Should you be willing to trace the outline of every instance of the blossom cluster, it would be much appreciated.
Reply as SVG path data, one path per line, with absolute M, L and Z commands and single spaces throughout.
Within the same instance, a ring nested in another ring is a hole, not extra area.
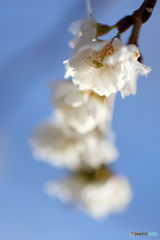
M 63 167 L 67 168 L 72 172 L 66 179 L 49 182 L 46 188 L 49 195 L 56 195 L 64 202 L 70 204 L 76 203 L 76 206 L 86 211 L 96 218 L 103 217 L 111 213 L 122 210 L 129 202 L 131 198 L 131 190 L 128 181 L 125 177 L 113 174 L 109 169 L 109 165 L 117 159 L 118 155 L 118 151 L 115 145 L 115 141 L 111 126 L 115 97 L 117 93 L 121 94 L 122 98 L 136 93 L 138 74 L 147 75 L 151 69 L 138 61 L 140 55 L 138 47 L 132 44 L 124 45 L 118 36 L 108 40 L 103 40 L 99 39 L 99 33 L 100 25 L 94 18 L 90 6 L 88 6 L 88 18 L 85 20 L 80 20 L 71 24 L 69 31 L 74 35 L 74 39 L 68 44 L 73 50 L 71 56 L 68 60 L 64 61 L 66 72 L 63 80 L 53 83 L 51 96 L 51 100 L 54 106 L 54 113 L 48 118 L 46 122 L 40 125 L 32 136 L 31 142 L 33 149 L 34 156 L 39 159 L 57 167 Z

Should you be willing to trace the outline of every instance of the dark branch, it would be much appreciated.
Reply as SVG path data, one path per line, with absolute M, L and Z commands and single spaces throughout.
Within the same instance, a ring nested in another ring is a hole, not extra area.
M 129 15 L 123 18 L 119 21 L 116 24 L 117 27 L 119 31 L 119 33 L 125 32 L 127 29 L 133 25 L 133 29 L 134 33 L 139 29 L 140 31 L 140 27 L 137 25 L 140 25 L 148 21 L 152 14 L 154 8 L 156 4 L 157 0 L 144 0 L 143 4 L 135 11 L 134 11 L 132 15 Z M 136 32 L 137 36 L 139 35 Z M 135 38 L 134 36 L 134 40 L 135 42 Z M 132 36 L 131 39 L 133 38 Z M 137 23 L 138 22 L 140 23 Z M 136 25 L 138 26 L 135 26 Z
M 128 42 L 130 44 L 134 44 L 138 46 L 138 40 L 140 31 L 142 24 L 148 21 L 152 14 L 154 8 L 156 4 L 157 0 L 144 0 L 143 4 L 140 7 L 140 8 L 133 12 L 132 17 L 134 18 L 134 22 L 132 31 Z

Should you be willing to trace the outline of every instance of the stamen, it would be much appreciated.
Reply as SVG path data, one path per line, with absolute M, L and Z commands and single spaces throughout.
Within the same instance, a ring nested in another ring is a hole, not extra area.
M 102 50 L 96 53 L 96 57 L 98 57 L 102 60 L 100 61 L 103 61 L 104 57 L 108 56 L 113 55 L 113 54 L 115 51 L 114 47 L 110 44 L 106 44 Z
M 134 56 L 137 60 L 139 56 L 140 56 L 138 52 L 136 50 L 133 55 L 133 58 Z
M 110 42 L 109 44 L 107 43 L 103 48 L 103 49 L 98 52 L 96 52 L 92 55 L 94 56 L 88 56 L 82 59 L 86 62 L 84 63 L 86 63 L 95 68 L 102 68 L 104 67 L 103 60 L 106 56 L 110 56 L 114 54 L 115 50 L 113 46 L 112 46 Z

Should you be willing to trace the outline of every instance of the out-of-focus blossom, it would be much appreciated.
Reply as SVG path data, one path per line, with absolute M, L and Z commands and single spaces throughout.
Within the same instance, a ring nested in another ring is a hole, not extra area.
M 114 145 L 110 137 L 106 138 L 101 132 L 100 130 L 96 129 L 86 134 L 80 134 L 73 130 L 74 129 L 69 128 L 64 125 L 53 122 L 52 118 L 51 120 L 39 126 L 39 127 L 35 132 L 31 140 L 31 144 L 33 148 L 33 153 L 36 158 L 47 162 L 52 165 L 60 167 L 66 167 L 72 169 L 90 167 L 95 168 L 103 163 L 110 163 L 117 159 L 117 150 Z
M 99 95 L 108 97 L 111 95 L 120 91 L 123 97 L 127 95 L 135 93 L 136 89 L 136 81 L 138 74 L 146 75 L 152 70 L 148 67 L 138 62 L 139 52 L 138 48 L 134 45 L 130 45 L 122 46 L 121 40 L 117 38 L 113 39 L 108 41 L 100 41 L 98 40 L 85 45 L 80 48 L 72 55 L 70 59 L 64 62 L 66 66 L 66 73 L 65 77 L 68 78 L 70 75 L 73 79 L 74 84 L 78 86 L 81 91 L 91 90 Z
M 93 40 L 96 39 L 97 31 L 97 25 L 96 21 L 93 16 L 91 7 L 89 1 L 87 1 L 87 14 L 88 16 L 86 20 L 79 20 L 72 23 L 71 24 L 69 28 L 69 30 L 75 37 L 74 39 L 69 42 L 70 47 L 74 48 L 75 47 L 77 49 L 85 44 L 89 43 Z
M 96 27 L 97 29 L 97 24 L 95 20 L 92 16 L 90 16 L 85 20 L 79 20 L 74 22 L 70 25 L 69 30 L 74 36 L 75 34 L 75 38 L 69 42 L 69 46 L 73 48 L 75 47 L 78 48 L 81 46 L 90 42 L 94 39 L 96 38 L 96 34 L 97 32 Z
M 114 97 L 106 98 L 98 95 L 92 91 L 81 91 L 74 85 L 72 81 L 60 81 L 55 84 L 53 88 L 53 92 L 52 97 L 55 108 L 55 115 L 57 120 L 63 124 L 65 124 L 74 129 L 78 132 L 83 134 L 88 132 L 92 130 L 97 126 L 102 127 L 110 121 L 112 117 L 112 108 Z
M 79 175 L 72 175 L 67 178 L 62 180 L 50 182 L 46 185 L 46 190 L 49 195 L 53 195 L 58 197 L 61 201 L 67 204 L 73 204 L 77 207 L 84 210 L 88 213 L 95 218 L 102 218 L 107 216 L 113 213 L 119 212 L 125 209 L 125 208 L 129 203 L 131 199 L 131 189 L 127 179 L 122 176 L 114 175 L 108 176 L 107 180 L 85 179 Z

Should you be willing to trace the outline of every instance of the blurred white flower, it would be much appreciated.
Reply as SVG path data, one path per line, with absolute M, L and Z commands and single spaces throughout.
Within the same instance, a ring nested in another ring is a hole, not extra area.
M 119 212 L 125 209 L 125 208 L 129 203 L 131 199 L 131 189 L 128 181 L 125 177 L 119 176 L 110 176 L 107 180 L 101 181 L 86 181 L 81 177 L 77 177 L 76 175 L 72 175 L 67 178 L 62 180 L 56 181 L 50 181 L 46 186 L 46 190 L 49 195 L 57 196 L 61 201 L 67 204 L 73 204 L 79 208 L 84 210 L 89 213 L 93 217 L 97 219 L 105 217 L 112 213 Z
M 66 66 L 66 72 L 65 76 L 67 79 L 70 75 L 73 79 L 74 84 L 78 86 L 81 91 L 91 90 L 95 92 L 99 95 L 108 97 L 116 92 L 120 91 L 123 97 L 127 95 L 135 93 L 136 89 L 136 81 L 138 74 L 146 75 L 152 70 L 148 67 L 138 62 L 139 52 L 138 48 L 134 45 L 122 46 L 121 40 L 117 38 L 107 41 L 95 41 L 85 45 L 80 48 L 72 55 L 70 59 L 64 62 Z
M 78 48 L 85 44 L 89 43 L 93 40 L 96 39 L 96 34 L 97 32 L 96 27 L 97 29 L 97 24 L 95 20 L 92 16 L 90 16 L 85 20 L 79 20 L 72 23 L 71 24 L 69 28 L 69 30 L 74 36 L 75 34 L 75 38 L 69 42 L 69 46 L 73 48 L 75 47 Z
M 53 123 L 52 118 L 51 120 L 39 126 L 39 127 L 32 137 L 31 140 L 31 144 L 33 149 L 33 153 L 36 158 L 47 162 L 52 165 L 60 167 L 66 167 L 72 169 L 90 167 L 96 168 L 98 166 L 103 163 L 110 163 L 116 160 L 118 153 L 110 136 L 108 140 L 97 128 L 87 134 L 80 134 L 72 129 L 65 126 L 61 124 Z
M 112 117 L 112 108 L 114 97 L 107 98 L 99 96 L 92 91 L 81 91 L 74 85 L 72 81 L 61 81 L 54 84 L 53 89 L 52 97 L 55 108 L 55 115 L 57 120 L 65 124 L 74 129 L 78 132 L 83 134 L 88 132 L 92 130 L 97 126 L 102 127 L 110 121 Z
M 79 20 L 72 23 L 71 24 L 69 28 L 69 30 L 75 37 L 74 39 L 69 42 L 70 47 L 74 48 L 75 46 L 76 48 L 76 49 L 84 45 L 85 44 L 89 43 L 93 40 L 96 39 L 97 29 L 97 24 L 94 18 L 93 17 L 91 6 L 89 1 L 87 1 L 87 12 L 88 18 L 85 20 Z

